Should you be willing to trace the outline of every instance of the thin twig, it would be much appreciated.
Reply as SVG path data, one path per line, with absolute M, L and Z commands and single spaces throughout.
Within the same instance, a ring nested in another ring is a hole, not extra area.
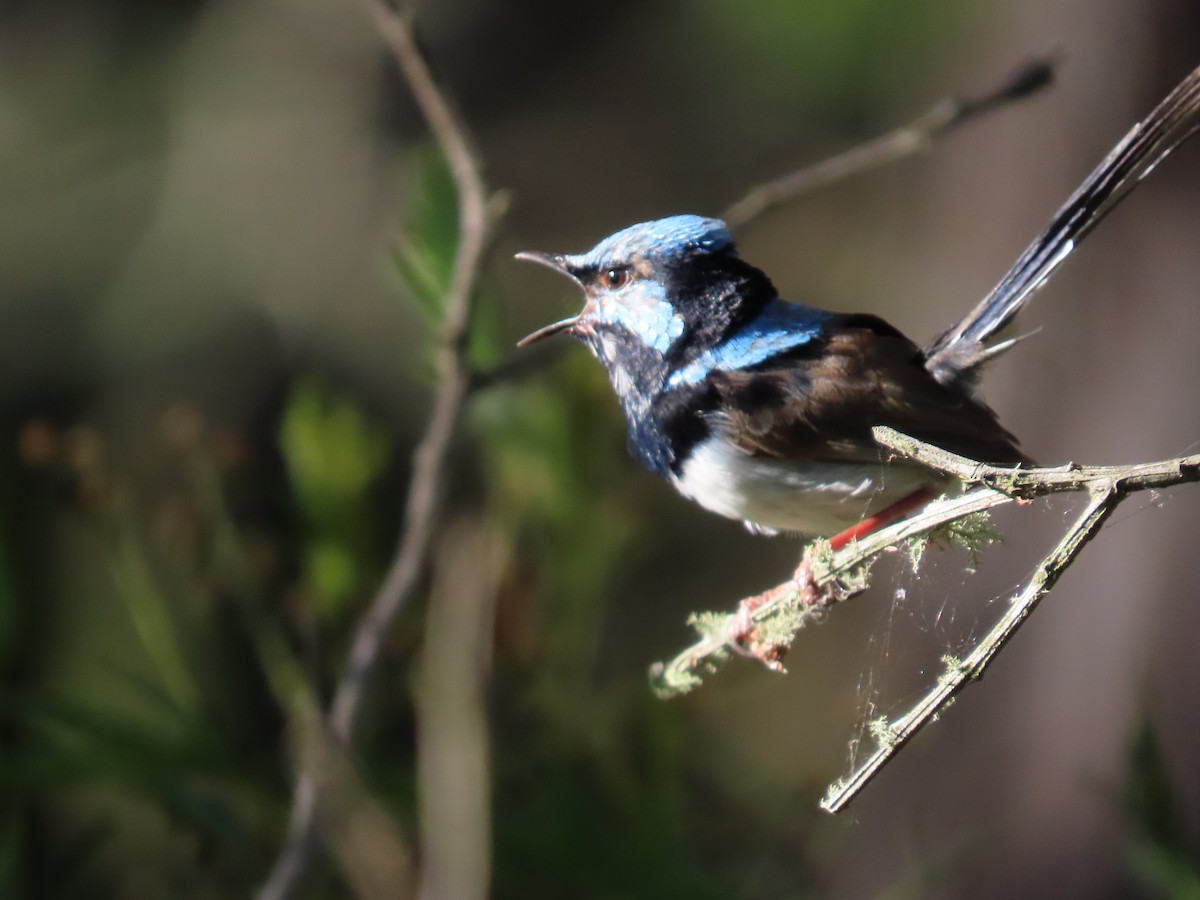
M 1087 543 L 1091 540 L 1127 493 L 1112 483 L 1106 488 L 1094 483 L 1088 489 L 1091 497 L 1085 509 L 1060 542 L 1038 566 L 1023 589 L 1011 601 L 1006 613 L 972 651 L 961 660 L 950 657 L 944 659 L 945 670 L 935 686 L 905 715 L 873 732 L 879 745 L 867 760 L 846 778 L 832 784 L 820 806 L 830 813 L 840 812 L 855 798 L 912 737 L 936 717 L 962 688 L 981 677 L 1000 650 L 1007 644 Z
M 881 445 L 979 487 L 963 495 L 937 500 L 914 516 L 888 526 L 834 554 L 817 554 L 813 567 L 813 578 L 818 587 L 836 586 L 835 600 L 845 599 L 866 587 L 861 570 L 881 553 L 946 524 L 1012 501 L 1056 493 L 1104 490 L 1114 490 L 1122 499 L 1130 493 L 1200 480 L 1200 454 L 1145 464 L 1091 467 L 1071 465 L 1052 468 L 1008 468 L 985 465 L 908 437 L 890 428 L 878 427 L 872 432 Z M 659 694 L 667 697 L 687 692 L 700 684 L 702 671 L 712 671 L 730 655 L 733 614 L 712 613 L 694 617 L 703 632 L 701 638 L 669 662 L 656 664 L 651 670 L 651 679 Z M 770 642 L 786 649 L 798 631 L 823 613 L 824 608 L 804 605 L 797 584 L 789 581 L 770 590 L 770 598 L 752 613 L 753 624 L 768 633 Z
M 334 737 L 349 746 L 368 680 L 379 661 L 385 637 L 415 585 L 428 554 L 447 452 L 470 377 L 462 355 L 472 300 L 491 229 L 485 185 L 466 130 L 436 84 L 415 42 L 410 16 L 392 8 L 383 0 L 358 0 L 396 60 L 437 144 L 447 160 L 457 190 L 459 234 L 450 287 L 444 302 L 443 328 L 437 358 L 437 384 L 430 421 L 414 452 L 403 526 L 388 574 L 355 631 L 347 661 L 330 706 L 328 726 Z M 301 772 L 296 785 L 287 839 L 271 874 L 258 894 L 259 900 L 284 900 L 295 892 L 312 853 L 319 796 L 311 775 Z
M 721 216 L 731 228 L 743 227 L 775 207 L 800 195 L 858 173 L 890 163 L 925 150 L 938 138 L 983 114 L 1036 93 L 1052 82 L 1054 65 L 1052 60 L 1042 59 L 1026 64 L 997 88 L 979 97 L 966 99 L 946 98 L 909 123 L 839 154 L 754 187 L 725 210 Z

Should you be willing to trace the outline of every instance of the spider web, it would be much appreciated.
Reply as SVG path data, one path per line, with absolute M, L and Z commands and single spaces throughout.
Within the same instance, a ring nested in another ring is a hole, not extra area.
M 926 547 L 915 567 L 899 553 L 874 568 L 872 593 L 851 602 L 875 602 L 879 611 L 868 631 L 861 672 L 856 682 L 856 720 L 848 746 L 844 776 L 850 774 L 886 739 L 887 725 L 907 713 L 936 683 L 951 661 L 966 657 L 1007 610 L 1016 591 L 1072 521 L 1083 503 L 1079 497 L 1057 497 L 1002 511 L 992 519 L 1002 543 L 988 547 L 975 559 L 966 549 L 935 545 Z

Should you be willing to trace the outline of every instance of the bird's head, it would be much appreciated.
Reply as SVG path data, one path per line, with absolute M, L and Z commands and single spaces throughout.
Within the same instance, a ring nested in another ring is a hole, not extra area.
M 606 238 L 584 254 L 570 255 L 525 252 L 516 257 L 541 264 L 574 278 L 584 291 L 586 301 L 581 313 L 537 330 L 519 342 L 521 347 L 560 333 L 571 334 L 585 341 L 618 382 L 617 374 L 636 375 L 635 368 L 656 367 L 686 357 L 688 345 L 700 346 L 720 338 L 732 326 L 749 297 L 774 293 L 764 275 L 740 260 L 723 221 L 692 215 L 680 215 L 631 226 Z

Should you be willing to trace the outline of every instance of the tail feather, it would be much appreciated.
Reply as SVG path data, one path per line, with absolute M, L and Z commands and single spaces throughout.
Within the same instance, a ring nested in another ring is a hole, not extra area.
M 969 381 L 971 372 L 1010 344 L 988 346 L 985 342 L 1007 325 L 1086 236 L 1161 161 L 1200 128 L 1200 67 L 1181 81 L 1147 117 L 1134 126 L 1055 214 L 1048 227 L 1031 243 L 989 295 L 955 325 L 934 339 L 925 349 L 926 366 L 941 383 Z

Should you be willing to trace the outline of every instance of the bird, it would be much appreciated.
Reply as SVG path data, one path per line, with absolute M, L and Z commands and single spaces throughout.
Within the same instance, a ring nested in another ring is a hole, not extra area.
M 537 330 L 518 343 L 523 347 L 563 333 L 582 341 L 605 369 L 625 417 L 630 454 L 702 507 L 764 533 L 786 533 L 829 538 L 834 549 L 920 507 L 955 484 L 954 479 L 907 458 L 895 459 L 873 439 L 872 428 L 881 424 L 979 462 L 1024 467 L 1032 462 L 979 393 L 980 369 L 1016 344 L 1016 339 L 996 339 L 1080 242 L 1156 165 L 1197 130 L 1200 105 L 1200 67 L 1191 73 L 1122 139 L 1070 197 L 990 293 L 963 318 L 922 346 L 874 314 L 833 312 L 783 299 L 767 275 L 741 257 L 723 221 L 695 214 L 674 215 L 626 227 L 579 254 L 523 252 L 516 255 L 570 277 L 586 298 L 582 312 Z

